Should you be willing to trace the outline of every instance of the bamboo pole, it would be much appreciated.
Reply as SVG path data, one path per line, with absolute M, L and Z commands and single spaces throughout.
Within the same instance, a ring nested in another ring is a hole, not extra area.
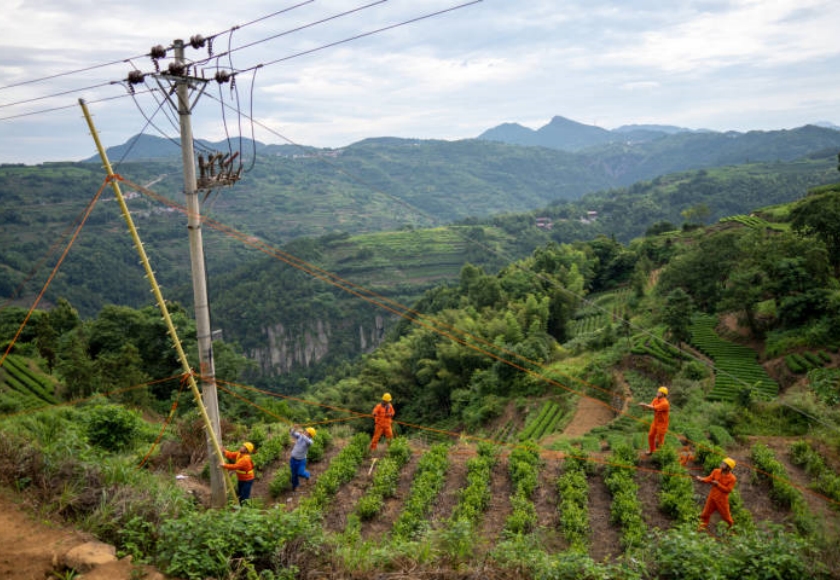
M 114 192 L 143 265 L 162 316 L 167 326 L 168 332 L 173 341 L 178 357 L 205 424 L 206 430 L 216 452 L 219 462 L 224 462 L 225 458 L 221 447 L 204 404 L 193 373 L 168 310 L 166 303 L 154 274 L 118 183 L 118 176 L 114 173 L 106 152 L 102 145 L 85 102 L 82 98 L 78 100 L 101 159 L 107 172 L 111 186 Z M 237 500 L 236 494 L 229 479 L 223 478 L 227 492 L 231 495 L 232 499 Z

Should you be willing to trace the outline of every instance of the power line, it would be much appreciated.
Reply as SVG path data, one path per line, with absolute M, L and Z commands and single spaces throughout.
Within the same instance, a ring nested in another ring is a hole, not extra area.
M 484 0 L 472 0 L 472 1 L 427 14 L 374 30 L 349 37 L 314 48 L 260 64 L 234 72 L 234 77 L 237 73 L 252 71 L 274 64 L 287 61 L 319 51 L 400 27 L 482 2 Z M 100 84 L 27 99 L 2 105 L 0 107 L 26 104 L 45 99 L 77 93 L 81 91 L 113 85 L 122 85 L 122 81 L 107 81 Z M 300 30 L 375 6 L 388 0 L 379 0 L 376 2 L 353 9 L 274 36 L 279 36 Z M 0 121 L 9 120 L 52 112 L 77 107 L 73 104 L 1 117 Z M 237 48 L 225 53 L 194 62 L 198 64 L 206 63 L 239 49 L 266 41 L 274 37 L 269 38 Z M 156 56 L 154 51 L 148 54 L 121 60 L 115 62 L 128 62 L 132 59 L 147 56 Z M 90 104 L 111 100 L 108 98 L 86 100 Z M 81 70 L 64 73 L 48 78 L 81 72 Z M 137 71 L 142 83 L 143 74 Z M 97 67 L 89 67 L 82 70 L 90 70 Z M 42 79 L 34 79 L 29 82 L 35 82 Z M 309 2 L 305 2 L 297 6 L 305 5 Z M 9 87 L 0 87 L 1 90 Z M 149 91 L 138 91 L 140 93 Z
M 0 117 L 0 121 L 9 120 L 29 116 L 33 116 L 51 112 L 73 108 L 78 108 L 78 103 L 54 107 L 46 109 L 42 109 L 37 111 L 32 111 L 4 117 Z M 132 96 L 128 93 L 110 97 L 105 97 L 98 99 L 86 100 L 90 104 L 99 103 Z M 140 94 L 156 90 L 151 88 L 149 91 L 139 91 L 136 93 Z
M 313 53 L 349 42 L 394 29 L 460 9 L 482 2 L 484 0 L 472 0 L 472 1 L 430 13 L 425 14 L 414 18 L 349 37 L 314 48 L 260 64 L 253 67 L 247 68 L 238 72 L 243 72 L 289 60 Z
M 8 103 L 0 104 L 0 108 L 5 108 L 34 102 L 51 98 L 73 94 L 88 90 L 90 90 L 116 84 L 120 84 L 120 81 L 108 81 L 93 85 L 69 90 L 42 96 L 29 98 L 24 100 Z
M 103 63 L 63 72 L 0 86 L 0 91 L 63 77 L 77 74 L 118 64 L 122 64 L 134 59 L 148 57 L 152 54 L 148 51 L 147 53 Z M 307 0 L 298 4 L 255 19 L 246 23 L 232 27 L 224 31 L 214 34 L 207 38 L 211 39 L 217 37 L 223 34 L 237 30 L 280 15 L 313 2 L 315 0 Z
M 197 66 L 204 62 L 208 62 L 212 59 L 230 55 L 234 52 L 248 48 L 297 32 L 352 14 L 365 10 L 388 1 L 389 0 L 378 0 L 369 4 L 365 5 L 315 21 L 300 26 L 253 42 L 242 45 L 201 61 L 194 61 Z
M 358 12 L 388 1 L 389 0 L 378 0 L 373 3 L 327 17 L 317 21 L 256 41 L 234 48 L 230 48 L 225 52 L 198 61 L 194 61 L 193 66 L 198 66 L 231 54 L 239 50 L 250 47 L 296 32 Z M 154 60 L 164 57 L 168 49 L 161 47 L 154 47 L 149 53 L 112 62 L 104 65 L 87 67 L 82 69 L 31 80 L 0 88 L 0 90 L 13 87 L 83 72 L 118 63 L 129 63 L 136 58 L 150 57 Z M 221 33 L 217 33 L 206 39 L 198 35 L 192 37 L 190 45 L 197 49 L 210 43 L 212 53 L 212 39 L 227 33 L 232 33 L 241 28 L 268 19 L 313 2 L 315 0 L 308 0 L 289 8 L 261 17 L 243 25 L 237 25 Z M 123 81 L 106 81 L 95 85 L 78 88 L 8 103 L 0 104 L 0 108 L 22 105 L 38 101 L 77 93 L 113 84 L 119 84 Z

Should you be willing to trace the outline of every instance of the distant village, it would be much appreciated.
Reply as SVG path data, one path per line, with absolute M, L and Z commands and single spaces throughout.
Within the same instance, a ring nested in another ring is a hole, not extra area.
M 551 230 L 553 227 L 553 220 L 548 217 L 535 217 L 535 223 L 536 227 L 547 230 Z M 589 210 L 584 217 L 579 218 L 579 221 L 584 224 L 590 224 L 596 221 L 598 216 L 598 212 L 593 210 Z

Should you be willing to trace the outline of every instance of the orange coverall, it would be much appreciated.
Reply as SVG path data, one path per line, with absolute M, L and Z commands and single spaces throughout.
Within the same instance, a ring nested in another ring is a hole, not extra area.
M 376 449 L 380 438 L 384 434 L 388 440 L 393 439 L 392 424 L 392 419 L 396 413 L 393 405 L 383 402 L 379 402 L 374 408 L 372 413 L 375 421 L 375 428 L 370 447 L 371 452 Z
M 667 397 L 656 397 L 651 403 L 654 409 L 654 417 L 650 427 L 648 437 L 649 449 L 651 453 L 655 452 L 657 448 L 663 444 L 669 423 L 669 415 L 670 405 Z
M 731 527 L 735 523 L 731 516 L 728 498 L 729 494 L 735 486 L 737 479 L 731 472 L 725 473 L 719 468 L 713 470 L 709 476 L 700 480 L 706 483 L 710 483 L 717 480 L 717 485 L 712 484 L 712 488 L 707 498 L 706 504 L 700 517 L 701 521 L 700 529 L 705 529 L 708 525 L 712 514 L 716 511 L 720 513 L 722 519 Z

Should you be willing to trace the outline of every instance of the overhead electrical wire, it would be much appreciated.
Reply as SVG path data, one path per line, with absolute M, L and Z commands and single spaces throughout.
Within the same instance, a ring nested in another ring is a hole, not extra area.
M 484 0 L 472 0 L 465 3 L 422 15 L 414 18 L 346 38 L 270 61 L 239 70 L 234 71 L 234 75 L 286 61 L 346 43 L 454 11 L 482 2 Z M 208 57 L 204 59 L 192 61 L 192 66 L 200 66 L 229 53 L 253 46 L 279 37 L 367 9 L 383 3 L 389 0 L 378 0 L 378 1 L 316 21 L 306 25 L 232 49 L 226 53 Z M 1 105 L 0 108 L 26 104 L 45 99 L 73 94 L 86 90 L 122 83 L 122 81 L 108 81 L 99 84 L 26 99 Z M 65 107 L 58 107 L 4 117 L 0 117 L 0 121 L 49 112 L 72 107 L 69 105 Z M 128 62 L 128 60 L 153 55 L 150 53 L 121 60 L 115 62 Z M 87 99 L 89 103 L 100 102 L 104 99 L 95 100 Z M 297 6 L 302 6 L 309 3 L 305 2 Z M 65 74 L 72 74 L 78 71 L 72 71 Z M 238 29 L 234 27 L 231 31 Z
M 123 64 L 132 60 L 151 56 L 150 51 L 143 54 L 116 60 L 72 70 L 8 84 L 0 87 L 0 91 L 21 86 L 27 85 L 90 71 L 118 64 Z M 314 0 L 307 0 L 298 4 L 263 16 L 207 37 L 210 39 L 214 38 L 229 31 L 241 29 L 269 19 L 314 2 Z
M 192 65 L 196 67 L 224 56 L 228 56 L 234 52 L 283 36 L 349 15 L 388 1 L 389 0 L 379 0 L 373 3 L 334 15 L 270 37 L 249 43 L 240 47 L 232 48 L 225 52 L 202 60 L 192 61 Z M 77 94 L 83 91 L 121 83 L 123 81 L 106 81 L 98 84 L 20 100 L 8 103 L 0 104 L 0 108 L 12 107 L 57 97 L 73 94 Z M 86 67 L 86 68 L 14 84 L 0 87 L 0 90 L 7 88 L 73 74 L 95 69 L 97 66 Z M 308 4 L 313 0 L 310 0 L 281 11 L 251 21 L 248 25 L 270 18 Z M 109 63 L 103 66 L 119 63 L 129 63 L 134 59 L 153 56 L 153 52 Z M 214 35 L 209 38 L 215 38 L 223 34 L 240 29 L 247 25 L 239 25 Z M 61 107 L 57 108 L 44 110 L 39 112 L 48 112 L 61 109 Z M 17 117 L 1 117 L 0 120 Z M 97 101 L 87 99 L 91 104 Z M 206 39 L 199 37 L 202 41 Z
M 73 108 L 78 108 L 78 103 L 55 107 L 23 113 L 2 117 L 0 117 L 0 121 L 9 120 L 24 117 L 38 115 L 51 112 Z M 87 103 L 92 104 L 105 102 L 118 99 L 130 97 L 129 93 L 96 99 L 86 99 Z M 142 94 L 149 91 L 137 91 L 137 94 Z
M 303 51 L 284 57 L 273 60 L 238 71 L 242 72 L 275 64 L 304 56 L 356 40 L 357 40 L 414 23 L 473 5 L 481 2 L 484 0 L 473 0 L 468 2 L 430 13 L 425 14 L 414 18 L 359 34 Z
M 121 84 L 120 81 L 107 81 L 98 84 L 85 87 L 76 88 L 52 94 L 35 97 L 33 97 L 19 101 L 0 104 L 0 108 L 5 108 L 45 100 L 51 98 L 80 93 L 80 92 L 108 86 Z
M 229 49 L 227 52 L 221 53 L 205 59 L 194 60 L 193 63 L 196 66 L 209 62 L 216 58 L 229 55 L 235 52 L 248 48 L 298 32 L 302 31 L 327 22 L 362 11 L 387 2 L 389 0 L 377 0 L 377 1 L 346 11 L 329 16 L 276 34 L 268 37 Z

